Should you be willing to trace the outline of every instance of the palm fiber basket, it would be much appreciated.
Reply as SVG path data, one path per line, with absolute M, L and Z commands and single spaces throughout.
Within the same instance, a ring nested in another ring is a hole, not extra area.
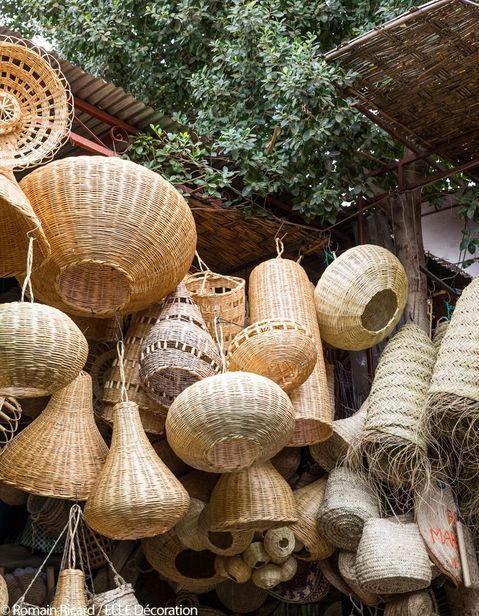
M 85 365 L 88 352 L 88 344 L 82 333 L 69 317 L 55 308 L 35 303 L 25 302 L 14 302 L 0 305 L 0 396 L 29 397 L 42 397 L 59 390 L 73 381 Z
M 86 500 L 105 461 L 108 449 L 100 434 L 94 420 L 92 404 L 92 386 L 90 376 L 82 372 L 72 383 L 53 395 L 45 410 L 7 445 L 0 457 L 0 477 L 2 481 L 24 491 L 41 496 L 72 500 Z
M 433 616 L 436 612 L 433 600 L 430 593 L 426 591 L 420 591 L 403 596 L 395 598 L 387 602 L 384 611 L 384 616 Z M 463 612 L 460 616 L 466 616 Z
M 142 166 L 120 158 L 96 156 L 78 156 L 55 161 L 31 173 L 22 180 L 20 184 L 40 220 L 52 250 L 51 256 L 32 276 L 33 289 L 37 299 L 78 316 L 98 316 L 105 317 L 136 312 L 145 308 L 173 291 L 187 272 L 192 262 L 196 245 L 196 231 L 193 216 L 185 200 L 173 186 L 156 173 Z
M 170 407 L 166 422 L 166 432 L 169 444 L 178 456 L 188 464 L 200 470 L 223 473 L 245 468 L 257 461 L 269 460 L 287 444 L 294 428 L 294 410 L 288 396 L 271 380 L 251 373 L 231 372 L 210 377 L 194 384 L 184 390 Z
M 338 569 L 343 579 L 354 594 L 363 603 L 370 606 L 374 606 L 380 602 L 380 599 L 378 595 L 362 588 L 359 585 L 356 572 L 356 552 L 340 551 L 338 555 Z
M 372 245 L 360 245 L 347 250 L 330 264 L 321 277 L 316 287 L 315 296 L 319 325 L 323 340 L 334 347 L 346 350 L 357 351 L 372 347 L 389 335 L 399 320 L 406 304 L 408 289 L 407 277 L 403 267 L 397 257 L 383 247 Z
M 123 402 L 116 406 L 111 446 L 105 464 L 99 473 L 84 510 L 86 523 L 94 530 L 111 539 L 136 539 L 164 533 L 174 526 L 186 513 L 189 503 L 189 496 L 181 484 L 157 455 L 143 430 L 137 406 L 135 402 Z
M 86 586 L 85 575 L 83 571 L 78 569 L 67 568 L 60 571 L 58 578 L 56 590 L 51 606 L 53 613 L 59 613 L 67 611 L 71 613 L 82 614 L 86 614 L 88 607 L 88 600 L 86 592 Z

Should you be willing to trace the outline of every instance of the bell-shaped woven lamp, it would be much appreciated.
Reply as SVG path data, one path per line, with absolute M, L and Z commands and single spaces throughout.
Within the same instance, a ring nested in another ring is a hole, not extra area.
M 87 614 L 88 606 L 88 601 L 86 593 L 86 587 L 85 576 L 82 570 L 75 569 L 63 569 L 60 573 L 54 598 L 51 605 L 55 613 Z

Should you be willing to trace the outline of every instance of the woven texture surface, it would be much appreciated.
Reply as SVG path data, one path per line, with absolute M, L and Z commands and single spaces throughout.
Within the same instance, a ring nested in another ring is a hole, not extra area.
M 52 608 L 57 609 L 59 614 L 61 610 L 66 611 L 68 610 L 74 613 L 86 613 L 88 602 L 86 594 L 86 587 L 85 576 L 83 571 L 75 569 L 63 569 L 59 575 L 55 595 L 51 605 Z
M 105 592 L 93 595 L 92 604 L 95 610 L 96 616 L 110 616 L 115 613 L 125 616 L 134 616 L 142 610 L 141 606 L 136 598 L 132 585 L 126 583 L 120 585 L 113 589 Z
M 245 613 L 253 612 L 261 607 L 268 597 L 266 590 L 258 588 L 253 582 L 249 581 L 243 584 L 238 584 L 229 580 L 218 585 L 216 589 L 216 594 L 220 602 L 228 609 L 234 613 L 244 614 Z
M 27 502 L 27 507 L 32 523 L 35 527 L 39 526 L 46 535 L 54 538 L 58 537 L 67 523 L 70 510 L 73 503 L 67 500 L 57 499 L 29 494 Z
M 9 606 L 12 607 L 23 594 L 32 581 L 37 571 L 31 567 L 28 567 L 23 569 L 19 568 L 5 575 L 5 580 L 7 584 L 9 601 Z M 47 597 L 47 586 L 41 574 L 36 579 L 26 596 L 26 602 L 31 605 L 42 606 L 45 604 Z
M 13 486 L 0 482 L 0 500 L 7 504 L 11 506 L 17 506 L 24 505 L 27 501 L 28 497 L 27 493 L 17 489 Z
M 399 597 L 387 602 L 384 612 L 384 616 L 434 616 L 435 611 L 432 599 L 429 593 L 425 591 L 420 591 L 403 597 Z

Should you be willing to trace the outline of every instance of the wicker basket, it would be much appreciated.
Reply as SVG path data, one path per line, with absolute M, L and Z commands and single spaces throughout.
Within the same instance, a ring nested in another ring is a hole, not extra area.
M 304 326 L 290 319 L 268 319 L 254 323 L 239 333 L 230 344 L 228 355 L 228 370 L 233 371 L 238 370 L 258 374 L 269 378 L 278 384 L 285 392 L 290 393 L 304 383 L 311 374 L 317 362 L 317 350 L 315 342 L 312 337 Z
M 372 493 L 367 485 L 359 475 L 345 468 L 338 467 L 332 470 L 327 481 L 324 497 L 318 512 L 318 532 L 333 545 L 345 550 L 354 551 L 358 545 L 362 534 L 363 527 L 366 521 L 371 518 L 379 517 L 379 503 L 377 497 Z
M 56 499 L 30 494 L 27 501 L 27 507 L 32 523 L 35 527 L 40 527 L 46 535 L 55 538 L 59 536 L 68 521 L 70 509 L 74 502 L 66 500 Z
M 361 588 L 358 583 L 356 572 L 356 552 L 340 551 L 338 555 L 338 568 L 342 577 L 346 583 L 353 592 L 355 596 L 359 598 L 362 603 L 370 606 L 374 606 L 379 603 L 380 599 L 377 595 Z
M 16 398 L 0 396 L 0 450 L 9 442 L 11 441 L 17 431 L 20 419 L 22 415 L 22 408 Z
M 295 548 L 295 537 L 291 528 L 285 526 L 285 527 L 272 528 L 267 530 L 264 536 L 264 548 L 271 558 L 271 562 L 277 564 L 290 556 Z
M 176 477 L 179 477 L 186 474 L 190 469 L 174 452 L 166 439 L 162 439 L 152 443 L 154 449 L 156 453 Z
M 261 589 L 250 581 L 240 584 L 229 580 L 219 584 L 216 588 L 216 594 L 219 600 L 227 609 L 236 614 L 243 614 L 253 612 L 259 609 L 265 602 L 268 597 L 266 590 Z
M 245 468 L 256 462 L 270 459 L 287 444 L 294 427 L 294 410 L 288 397 L 278 386 L 268 379 L 251 373 L 233 372 L 214 376 L 196 383 L 180 394 L 170 408 L 166 422 L 166 431 L 168 440 L 175 453 L 188 464 L 200 470 L 223 473 Z
M 304 269 L 296 262 L 288 259 L 276 258 L 261 263 L 251 273 L 249 281 L 250 318 L 252 323 L 269 319 L 291 319 L 303 325 L 313 337 L 317 346 L 317 363 L 310 377 L 292 395 L 292 400 L 295 410 L 296 421 L 295 430 L 289 444 L 291 446 L 304 446 L 325 440 L 330 436 L 334 410 L 331 406 L 327 388 L 327 381 L 320 334 L 316 314 L 313 288 Z
M 116 588 L 94 595 L 92 599 L 92 603 L 94 610 L 96 616 L 110 616 L 114 615 L 129 616 L 136 616 L 141 613 L 143 609 L 136 597 L 132 585 L 122 581 Z
M 270 460 L 275 469 L 279 472 L 282 477 L 288 481 L 293 477 L 298 470 L 301 462 L 301 448 L 297 447 L 287 447 L 283 449 Z
M 335 549 L 333 545 L 326 540 L 318 531 L 317 522 L 319 510 L 324 498 L 327 480 L 323 478 L 312 483 L 293 492 L 298 514 L 298 521 L 291 525 L 291 529 L 297 539 L 303 544 L 303 548 L 294 554 L 297 558 L 307 561 L 317 561 L 331 556 Z
M 359 585 L 365 589 L 378 594 L 393 594 L 417 591 L 428 587 L 431 581 L 431 564 L 418 528 L 415 523 L 398 524 L 394 521 L 383 519 L 368 519 L 364 525 L 363 533 L 357 551 L 356 569 Z
M 255 585 L 266 590 L 276 587 L 282 581 L 281 566 L 269 563 L 253 571 L 251 579 Z
M 175 527 L 175 531 L 178 538 L 184 547 L 197 551 L 207 549 L 207 540 L 204 532 L 200 532 L 198 521 L 200 515 L 205 507 L 205 503 L 200 500 L 194 498 L 190 498 L 190 502 L 188 510 L 183 518 L 179 520 Z
M 180 477 L 180 481 L 187 491 L 191 498 L 195 498 L 205 503 L 207 503 L 210 499 L 211 493 L 219 478 L 219 474 L 208 473 L 196 470 L 193 470 L 186 474 Z
M 33 579 L 38 571 L 31 567 L 23 568 L 17 568 L 11 573 L 6 573 L 5 580 L 7 585 L 9 606 L 13 607 L 33 581 L 32 586 L 26 595 L 25 600 L 28 604 L 38 606 L 44 606 L 47 599 L 47 586 L 42 576 L 37 576 L 34 582 Z
M 10 506 L 20 506 L 26 504 L 28 497 L 27 493 L 17 489 L 10 485 L 0 482 L 0 500 Z
M 89 317 L 83 317 L 71 315 L 71 318 L 76 324 L 90 343 L 93 342 L 109 342 L 116 341 L 122 329 L 122 318 L 120 317 L 101 318 Z
M 217 556 L 215 562 L 215 566 L 218 573 L 223 577 L 231 580 L 237 583 L 245 583 L 251 578 L 252 570 L 250 566 L 239 556 L 231 556 L 227 557 L 221 556 Z
M 221 321 L 225 351 L 227 351 L 232 340 L 243 327 L 245 322 L 245 280 L 241 278 L 225 276 L 212 272 L 208 270 L 189 275 L 185 280 L 185 284 L 193 299 L 200 309 L 211 336 L 216 337 L 215 318 L 219 317 Z
M 349 249 L 329 265 L 318 282 L 315 293 L 315 297 L 319 323 L 322 339 L 332 346 L 346 350 L 362 350 L 372 347 L 389 335 L 400 318 L 406 303 L 408 291 L 407 277 L 403 267 L 395 255 L 380 246 L 370 245 L 361 245 Z
M 108 449 L 99 432 L 94 420 L 92 404 L 92 389 L 91 378 L 83 371 L 72 383 L 53 395 L 45 410 L 9 443 L 0 457 L 0 476 L 1 480 L 18 488 L 37 495 L 61 499 L 80 500 L 87 499 L 106 458 Z
M 202 379 L 221 372 L 221 359 L 212 338 L 207 329 L 198 307 L 194 303 L 182 282 L 177 288 L 165 301 L 157 321 L 146 335 L 141 348 L 140 365 L 140 378 L 150 396 L 159 403 L 168 408 L 179 394 L 186 388 Z
M 105 464 L 100 473 L 85 507 L 85 518 L 90 527 L 103 535 L 112 539 L 136 539 L 164 533 L 173 527 L 178 520 L 185 515 L 189 504 L 189 496 L 183 487 L 156 454 L 142 427 L 137 405 L 133 402 L 122 402 L 115 407 L 115 417 L 111 447 Z
M 206 525 L 210 531 L 239 530 L 260 530 L 287 525 L 297 521 L 298 517 L 292 491 L 286 482 L 273 467 L 269 461 L 261 464 L 256 464 L 245 470 L 221 476 L 212 493 L 210 501 L 204 512 Z
M 81 614 L 87 614 L 88 605 L 88 601 L 86 593 L 86 587 L 85 576 L 83 571 L 75 569 L 63 569 L 59 575 L 55 595 L 51 605 L 52 610 L 58 610 L 52 613 L 59 613 L 63 612 Z
M 36 303 L 24 302 L 15 302 L 0 305 L 0 346 L 1 352 L 0 375 L 0 396 L 39 397 L 48 395 L 68 385 L 79 373 L 85 364 L 88 352 L 88 345 L 82 333 L 69 317 L 54 308 Z
M 431 595 L 426 591 L 420 591 L 405 596 L 395 598 L 387 603 L 384 610 L 384 616 L 434 616 L 435 612 L 434 604 Z M 461 614 L 461 616 L 466 616 L 466 614 Z
M 156 173 L 132 162 L 120 158 L 96 156 L 80 156 L 58 160 L 30 173 L 20 183 L 42 224 L 52 250 L 51 256 L 32 276 L 34 293 L 39 300 L 80 316 L 111 316 L 139 311 L 164 297 L 175 288 L 187 272 L 192 262 L 196 244 L 196 233 L 194 219 L 186 202 L 173 186 Z

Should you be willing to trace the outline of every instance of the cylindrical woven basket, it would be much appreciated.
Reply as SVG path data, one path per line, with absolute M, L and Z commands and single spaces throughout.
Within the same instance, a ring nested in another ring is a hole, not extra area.
M 22 414 L 22 408 L 19 402 L 15 398 L 11 397 L 0 396 L 0 451 L 6 444 L 12 440 L 17 430 Z
M 296 423 L 294 433 L 289 443 L 290 446 L 305 446 L 327 439 L 330 435 L 334 412 L 328 393 L 325 367 L 320 333 L 318 325 L 314 300 L 314 289 L 305 271 L 298 262 L 287 259 L 277 258 L 263 262 L 252 270 L 249 281 L 250 319 L 252 323 L 269 319 L 290 319 L 303 325 L 314 338 L 317 348 L 317 362 L 310 376 L 291 396 L 295 411 Z
M 192 262 L 196 245 L 196 231 L 193 216 L 185 200 L 173 186 L 158 174 L 142 166 L 120 158 L 96 156 L 76 156 L 55 161 L 27 175 L 20 183 L 41 222 L 52 251 L 51 256 L 32 276 L 34 292 L 37 299 L 78 316 L 111 316 L 136 312 L 163 298 L 174 289 L 186 274 Z
M 45 534 L 51 537 L 58 537 L 68 522 L 69 513 L 73 502 L 66 500 L 57 499 L 29 494 L 27 502 L 27 508 L 33 525 L 41 528 Z
M 298 520 L 293 494 L 290 487 L 268 461 L 260 464 L 256 464 L 242 471 L 222 475 L 212 493 L 210 501 L 204 511 L 206 526 L 211 531 L 238 530 L 261 530 L 290 524 Z
M 15 302 L 0 305 L 0 347 L 1 351 L 0 374 L 0 396 L 33 397 L 46 396 L 64 387 L 76 378 L 86 363 L 88 348 L 87 340 L 70 318 L 55 308 L 35 303 L 25 302 Z
M 357 553 L 356 569 L 359 585 L 372 592 L 379 594 L 393 594 L 417 591 L 428 587 L 431 581 L 431 564 L 418 528 L 415 523 L 400 524 L 390 520 L 375 518 L 366 521 Z
M 168 441 L 176 454 L 188 464 L 200 470 L 224 473 L 248 467 L 255 462 L 269 460 L 287 444 L 294 427 L 294 410 L 288 397 L 280 387 L 267 378 L 249 373 L 233 372 L 213 376 L 193 384 L 181 393 L 170 407 L 166 422 L 166 430 Z
M 435 612 L 434 605 L 431 595 L 426 591 L 419 591 L 403 597 L 399 597 L 387 602 L 384 611 L 384 616 L 434 616 Z M 460 615 L 465 616 L 465 614 Z
M 133 402 L 123 402 L 116 406 L 111 447 L 104 466 L 100 473 L 85 507 L 85 519 L 91 528 L 111 539 L 136 539 L 161 534 L 171 529 L 186 513 L 189 503 L 189 496 L 184 488 L 155 452 L 142 427 L 137 405 Z
M 185 284 L 194 301 L 200 309 L 209 332 L 214 339 L 216 338 L 215 318 L 220 317 L 225 351 L 227 351 L 232 340 L 239 331 L 245 326 L 245 280 L 237 277 L 224 276 L 207 270 L 195 273 L 186 277 Z
M 230 611 L 237 614 L 241 614 L 253 612 L 261 607 L 268 597 L 266 590 L 258 588 L 253 582 L 249 581 L 240 585 L 230 580 L 223 582 L 216 587 L 216 594 L 220 602 Z
M 283 449 L 271 459 L 271 463 L 284 479 L 290 480 L 297 471 L 301 462 L 301 448 L 291 447 L 287 447 Z
M 340 551 L 338 555 L 338 568 L 341 575 L 344 580 L 349 587 L 360 600 L 363 603 L 370 606 L 373 606 L 379 603 L 380 599 L 377 595 L 364 589 L 359 586 L 356 571 L 356 552 Z
M 357 351 L 372 347 L 389 335 L 400 318 L 407 300 L 408 290 L 407 276 L 402 265 L 395 255 L 386 249 L 378 246 L 368 244 L 354 247 L 346 251 L 329 265 L 318 282 L 315 293 L 315 298 L 319 324 L 322 338 L 333 347 Z
M 324 497 L 318 512 L 318 532 L 327 540 L 334 545 L 345 550 L 354 551 L 359 543 L 365 522 L 371 518 L 379 517 L 379 501 L 359 475 L 346 468 L 338 467 L 332 470 L 327 481 Z
M 59 613 L 67 611 L 71 613 L 83 614 L 87 613 L 88 605 L 88 601 L 86 593 L 86 587 L 85 576 L 83 571 L 75 569 L 63 569 L 59 575 L 55 595 L 51 605 L 51 608 Z
M 92 405 L 92 390 L 91 377 L 82 371 L 79 376 L 69 385 L 52 395 L 50 401 L 44 411 L 9 443 L 0 457 L 0 477 L 2 481 L 24 491 L 41 496 L 73 500 L 86 500 L 105 461 L 108 449 L 95 424 Z
M 291 525 L 291 529 L 298 540 L 303 544 L 303 548 L 294 554 L 298 559 L 309 561 L 316 561 L 330 557 L 336 548 L 324 538 L 318 531 L 317 521 L 321 503 L 323 502 L 327 480 L 322 478 L 310 484 L 293 492 L 298 514 L 298 521 Z

